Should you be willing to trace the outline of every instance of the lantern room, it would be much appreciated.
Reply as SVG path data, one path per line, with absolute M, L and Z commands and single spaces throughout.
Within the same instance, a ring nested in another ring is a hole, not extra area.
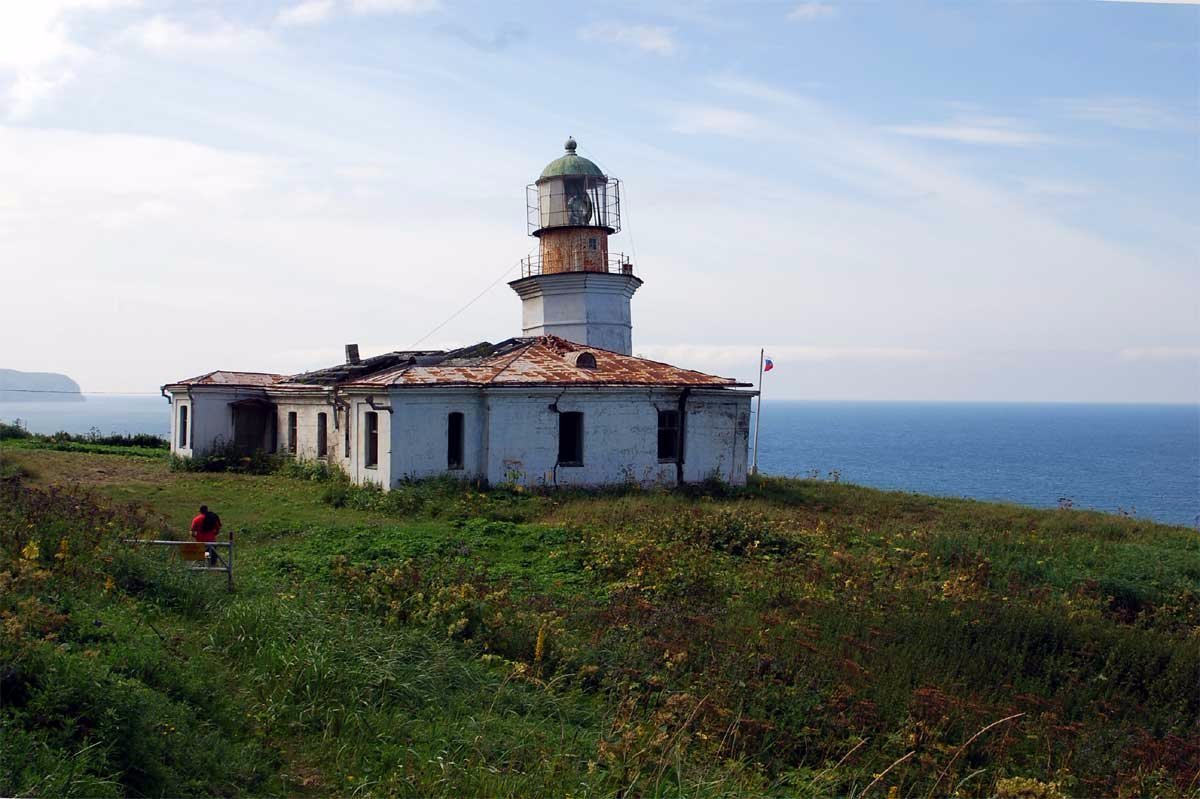
M 577 154 L 577 142 L 568 137 L 564 155 L 547 165 L 536 182 L 527 187 L 528 232 L 539 240 L 539 256 L 526 261 L 525 274 L 549 274 L 561 272 L 631 272 L 630 264 L 621 256 L 609 256 L 608 236 L 620 231 L 620 208 L 619 181 L 606 175 L 594 162 Z

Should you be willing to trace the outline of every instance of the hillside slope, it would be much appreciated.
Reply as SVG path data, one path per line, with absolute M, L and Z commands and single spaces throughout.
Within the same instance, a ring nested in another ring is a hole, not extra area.
M 56 373 L 28 372 L 0 368 L 0 402 L 59 401 L 84 401 L 80 386 L 68 376 Z
M 0 509 L 3 611 L 0 794 L 91 795 L 329 793 L 365 795 L 781 795 L 925 796 L 1194 795 L 1200 770 L 1200 537 L 1193 531 L 1113 516 L 930 498 L 813 481 L 761 479 L 744 491 L 532 495 L 430 482 L 383 494 L 327 480 L 174 473 L 144 458 L 0 449 L 34 476 L 7 485 Z M 180 574 L 154 553 L 139 554 L 113 543 L 123 535 L 181 530 L 202 501 L 238 531 L 238 590 L 226 595 L 216 577 Z

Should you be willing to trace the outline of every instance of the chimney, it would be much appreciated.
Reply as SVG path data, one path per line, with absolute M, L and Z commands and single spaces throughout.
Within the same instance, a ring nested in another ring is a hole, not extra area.
M 359 348 L 357 344 L 345 344 L 345 351 L 346 363 L 350 365 L 357 365 L 360 361 Z

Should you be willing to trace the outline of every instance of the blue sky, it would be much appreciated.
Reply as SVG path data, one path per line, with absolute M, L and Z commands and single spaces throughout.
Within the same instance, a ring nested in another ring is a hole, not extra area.
M 519 334 L 519 301 L 503 283 L 535 242 L 524 235 L 524 188 L 572 134 L 584 153 L 624 182 L 626 226 L 612 247 L 630 254 L 646 283 L 634 300 L 634 353 L 731 376 L 754 378 L 760 345 L 776 359 L 767 389 L 776 396 L 821 399 L 1195 401 L 1200 383 L 1199 6 L 1114 2 L 510 4 L 425 0 L 155 3 L 126 0 L 48 0 L 0 7 L 0 263 L 10 295 L 54 299 L 6 304 L 0 320 L 0 366 L 68 372 L 90 390 L 140 390 L 216 368 L 293 372 L 339 360 L 343 343 L 359 342 L 365 354 L 410 346 L 452 346 Z

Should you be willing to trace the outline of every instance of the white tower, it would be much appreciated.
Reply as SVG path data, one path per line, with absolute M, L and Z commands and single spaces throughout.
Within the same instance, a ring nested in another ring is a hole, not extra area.
M 630 300 L 643 281 L 633 275 L 632 263 L 621 254 L 610 255 L 607 238 L 620 230 L 619 180 L 606 176 L 595 163 L 576 154 L 576 142 L 570 137 L 566 143 L 566 154 L 547 165 L 536 183 L 526 188 L 530 235 L 539 239 L 539 254 L 523 260 L 522 277 L 509 283 L 523 301 L 523 335 L 555 335 L 581 344 L 632 355 Z

